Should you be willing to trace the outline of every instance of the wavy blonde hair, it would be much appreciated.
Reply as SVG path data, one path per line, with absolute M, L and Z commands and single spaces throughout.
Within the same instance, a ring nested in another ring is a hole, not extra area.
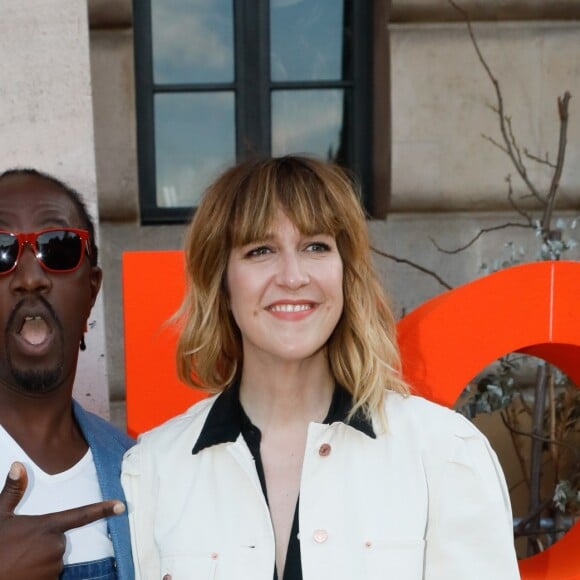
M 304 156 L 287 156 L 242 162 L 225 171 L 207 189 L 187 231 L 185 240 L 186 296 L 176 316 L 182 324 L 176 354 L 178 375 L 186 383 L 210 392 L 220 392 L 242 371 L 243 359 L 241 334 L 228 307 L 229 300 L 225 282 L 230 249 L 266 238 L 278 211 L 282 210 L 303 235 L 327 234 L 334 237 L 343 263 L 344 310 L 328 342 L 328 359 L 334 378 L 352 394 L 354 403 L 351 415 L 361 408 L 368 417 L 374 412 L 382 413 L 385 388 L 407 395 L 408 388 L 401 376 L 394 318 L 381 284 L 372 265 L 367 225 L 358 194 L 345 172 L 336 165 Z

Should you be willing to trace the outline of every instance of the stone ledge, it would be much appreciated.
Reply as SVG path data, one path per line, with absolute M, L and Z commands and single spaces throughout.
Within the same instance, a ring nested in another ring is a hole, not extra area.
M 580 3 L 574 0 L 457 0 L 458 4 L 468 12 L 472 21 L 537 20 L 575 20 L 580 18 Z M 462 16 L 445 0 L 392 0 L 391 22 L 395 23 L 412 22 L 440 22 L 459 21 L 463 20 Z
M 122 28 L 132 28 L 132 7 L 131 0 L 88 0 L 89 25 L 92 30 L 99 29 Z

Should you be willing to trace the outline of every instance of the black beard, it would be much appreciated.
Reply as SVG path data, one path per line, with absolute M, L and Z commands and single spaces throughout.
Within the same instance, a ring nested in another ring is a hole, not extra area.
M 26 394 L 35 395 L 45 394 L 55 390 L 60 383 L 62 372 L 62 364 L 55 369 L 39 371 L 22 370 L 14 368 L 10 365 L 11 374 L 19 391 Z

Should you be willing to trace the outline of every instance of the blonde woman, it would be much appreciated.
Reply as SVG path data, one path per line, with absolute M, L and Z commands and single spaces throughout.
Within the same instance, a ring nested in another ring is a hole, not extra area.
M 393 316 L 372 265 L 366 221 L 352 183 L 338 166 L 305 157 L 290 156 L 242 163 L 226 171 L 209 187 L 189 227 L 185 243 L 188 290 L 180 313 L 182 328 L 177 351 L 177 366 L 181 380 L 215 394 L 145 435 L 125 457 L 122 480 L 127 495 L 137 579 L 285 580 L 358 579 L 429 580 L 509 580 L 519 578 L 513 544 L 509 499 L 500 466 L 486 439 L 460 415 L 412 395 L 401 376 Z

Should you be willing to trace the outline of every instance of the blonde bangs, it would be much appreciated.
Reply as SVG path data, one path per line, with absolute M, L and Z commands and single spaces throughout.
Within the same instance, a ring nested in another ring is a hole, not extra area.
M 305 160 L 294 159 L 286 163 L 282 162 L 274 163 L 267 161 L 257 167 L 255 172 L 246 180 L 236 193 L 235 210 L 229 225 L 228 240 L 232 247 L 239 247 L 255 241 L 266 239 L 272 232 L 272 226 L 279 211 L 283 212 L 303 235 L 327 234 L 336 237 L 341 230 L 344 222 L 343 216 L 337 214 L 337 196 L 328 183 L 324 183 L 317 174 L 312 171 Z

